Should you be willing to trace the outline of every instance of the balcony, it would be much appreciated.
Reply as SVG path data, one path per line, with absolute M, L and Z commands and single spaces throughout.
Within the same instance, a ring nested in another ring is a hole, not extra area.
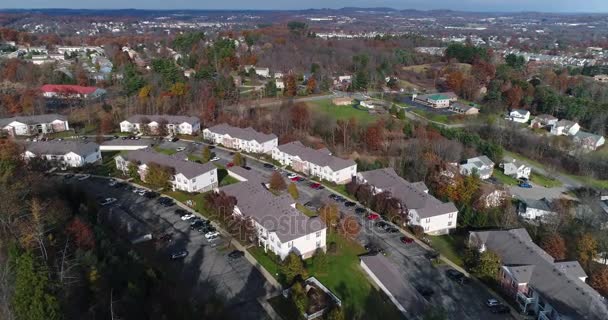
M 536 303 L 536 298 L 527 296 L 527 295 L 522 292 L 517 292 L 516 301 L 520 307 L 521 311 L 525 313 L 527 310 L 528 305 L 530 305 Z
M 550 313 L 550 311 L 542 311 L 539 313 L 538 320 L 552 320 L 549 315 Z

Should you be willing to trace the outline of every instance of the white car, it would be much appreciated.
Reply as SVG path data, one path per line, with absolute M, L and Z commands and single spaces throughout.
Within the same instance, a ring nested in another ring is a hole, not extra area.
M 221 159 L 218 157 L 214 157 L 210 159 L 210 161 L 215 162 L 215 161 L 219 161 Z
M 102 206 L 105 206 L 113 203 L 117 201 L 117 199 L 115 198 L 107 198 L 103 200 L 98 203 Z
M 82 174 L 81 176 L 80 174 L 78 180 L 82 180 L 80 181 L 88 179 L 92 176 L 89 174 Z
M 183 147 L 179 147 L 175 149 L 177 150 L 175 151 L 179 152 L 183 151 L 187 148 Z
M 293 173 L 290 173 L 286 176 L 290 179 L 297 177 L 297 175 Z
M 216 238 L 219 237 L 219 232 L 215 231 L 211 231 L 213 232 L 209 232 L 204 235 L 207 240 L 211 240 Z
M 118 182 L 114 179 L 110 179 L 108 185 L 108 186 L 112 187 L 116 185 Z
M 143 196 L 146 194 L 147 190 L 143 189 L 139 189 L 137 193 L 138 195 Z
M 189 220 L 195 217 L 195 215 L 193 214 L 186 214 L 180 217 L 182 221 L 183 220 L 184 221 Z
M 500 303 L 497 299 L 491 298 L 486 301 L 486 306 L 491 307 L 495 306 L 500 304 Z

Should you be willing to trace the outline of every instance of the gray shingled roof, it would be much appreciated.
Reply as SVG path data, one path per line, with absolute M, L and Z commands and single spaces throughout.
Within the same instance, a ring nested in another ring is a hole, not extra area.
M 599 294 L 579 278 L 581 270 L 576 267 L 575 262 L 561 263 L 555 263 L 554 259 L 533 242 L 525 229 L 471 232 L 471 238 L 480 240 L 485 245 L 487 249 L 497 253 L 501 258 L 503 266 L 533 266 L 529 278 L 528 285 L 545 299 L 560 313 L 574 319 L 582 319 L 593 320 L 608 319 L 608 308 Z M 570 271 L 566 265 L 570 265 Z
M 308 217 L 292 206 L 295 203 L 290 195 L 286 195 L 276 196 L 267 190 L 258 182 L 251 181 L 247 181 L 226 186 L 220 189 L 228 195 L 235 197 L 238 200 L 236 205 L 242 214 L 246 217 L 250 217 L 266 228 L 269 232 L 275 232 L 282 243 L 294 240 L 309 234 L 325 229 L 326 227 L 322 220 L 317 217 Z
M 299 141 L 294 141 L 277 147 L 280 151 L 288 154 L 292 156 L 297 156 L 301 159 L 321 167 L 325 167 L 326 166 L 335 171 L 341 170 L 356 165 L 356 162 L 350 159 L 343 159 L 338 157 L 332 156 L 329 150 L 325 148 L 316 150 L 305 146 Z
M 165 119 L 168 123 L 173 124 L 189 123 L 189 124 L 193 125 L 196 123 L 200 122 L 199 118 L 195 117 L 178 115 L 168 115 L 164 114 L 158 115 L 145 115 L 138 114 L 130 116 L 127 120 L 132 123 L 141 123 L 141 120 L 147 118 L 148 120 L 158 122 Z
M 50 141 L 44 141 L 27 143 L 25 147 L 26 150 L 31 152 L 36 155 L 63 155 L 72 152 L 81 156 L 87 156 L 99 150 L 99 144 L 92 142 L 68 141 L 59 141 L 54 140 Z
M 411 284 L 406 281 L 395 265 L 388 260 L 388 258 L 380 254 L 368 255 L 360 256 L 360 259 L 395 299 L 400 303 L 402 307 L 406 309 L 406 313 L 414 318 L 424 312 L 428 305 L 428 303 L 420 296 L 415 288 Z
M 579 130 L 574 136 L 575 139 L 581 140 L 590 139 L 595 143 L 597 143 L 602 137 L 602 136 L 595 134 Z
M 527 208 L 531 208 L 539 210 L 547 211 L 551 211 L 549 200 L 545 199 L 547 198 L 543 198 L 538 200 L 532 199 L 526 199 L 523 201 L 525 204 Z
M 422 183 L 411 183 L 397 175 L 393 168 L 383 168 L 359 173 L 369 184 L 377 188 L 390 192 L 392 196 L 398 199 L 409 209 L 416 210 L 420 218 L 426 218 L 459 211 L 452 202 L 444 203 L 424 191 L 429 189 Z
M 568 129 L 576 124 L 577 123 L 569 120 L 563 119 L 561 120 L 560 120 L 556 123 L 556 127 L 562 127 L 562 126 Z
M 256 141 L 261 144 L 278 138 L 273 134 L 265 134 L 257 131 L 250 127 L 244 128 L 234 127 L 224 123 L 212 127 L 208 128 L 211 132 L 222 135 L 227 134 L 234 138 L 236 138 L 247 141 Z
M 4 127 L 14 121 L 23 123 L 28 124 L 49 123 L 55 120 L 59 120 L 66 121 L 67 119 L 66 117 L 58 114 L 43 114 L 45 115 L 23 116 L 18 116 L 10 118 L 6 118 L 0 119 L 0 127 Z
M 142 164 L 147 164 L 152 162 L 161 165 L 173 168 L 175 169 L 176 174 L 182 173 L 186 178 L 190 179 L 206 173 L 216 169 L 216 167 L 211 163 L 202 164 L 195 162 L 187 161 L 182 158 L 178 158 L 177 156 L 171 156 L 155 152 L 149 148 L 138 150 L 128 152 L 122 157 L 131 162 L 136 162 Z

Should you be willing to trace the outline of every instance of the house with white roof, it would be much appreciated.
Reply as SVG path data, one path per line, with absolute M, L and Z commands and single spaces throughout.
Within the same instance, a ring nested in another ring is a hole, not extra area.
M 428 189 L 423 182 L 412 183 L 402 178 L 391 168 L 385 168 L 363 172 L 359 172 L 356 178 L 358 183 L 365 184 L 371 186 L 374 194 L 385 192 L 389 192 L 392 197 L 398 199 L 409 218 L 409 224 L 422 226 L 425 233 L 433 235 L 446 234 L 456 227 L 458 210 L 452 202 L 443 203 L 428 193 Z
M 265 134 L 257 131 L 250 127 L 244 128 L 234 127 L 223 123 L 203 130 L 203 138 L 216 144 L 220 144 L 228 148 L 234 149 L 251 153 L 263 153 L 270 154 L 274 148 L 278 146 L 278 137 L 273 134 Z
M 258 243 L 266 252 L 270 251 L 283 259 L 292 251 L 304 259 L 312 257 L 317 250 L 326 251 L 326 224 L 318 217 L 308 217 L 296 208 L 296 203 L 289 194 L 276 196 L 263 186 L 263 178 L 254 176 L 251 172 L 234 166 L 228 169 L 240 177 L 241 182 L 223 187 L 216 191 L 236 198 L 236 204 L 233 210 L 233 215 L 246 219 L 255 227 Z
M 460 164 L 460 173 L 463 175 L 469 176 L 475 173 L 483 180 L 488 179 L 492 176 L 493 170 L 495 163 L 486 156 L 484 155 L 482 156 L 476 157 L 468 159 L 465 164 Z
M 272 158 L 284 165 L 292 166 L 293 170 L 311 176 L 337 184 L 344 184 L 350 182 L 357 173 L 357 164 L 353 160 L 336 157 L 326 148 L 316 150 L 305 146 L 300 141 L 296 141 L 275 147 L 272 152 Z
M 92 142 L 70 141 L 40 141 L 26 144 L 25 151 L 23 155 L 26 160 L 37 158 L 56 163 L 61 166 L 70 167 L 81 167 L 90 164 L 98 163 L 102 158 L 99 145 Z
M 520 179 L 522 178 L 529 179 L 531 172 L 531 167 L 524 164 L 514 159 L 511 161 L 504 161 L 498 166 L 502 168 L 505 175 L 510 176 L 516 179 Z
M 518 109 L 514 109 L 509 112 L 509 113 L 506 119 L 514 122 L 521 123 L 526 123 L 528 122 L 530 117 L 530 113 L 528 110 Z
M 152 133 L 158 133 L 161 125 L 165 126 L 167 134 L 172 135 L 182 134 L 185 135 L 192 135 L 200 133 L 200 121 L 198 117 L 171 115 L 145 115 L 137 114 L 130 117 L 120 123 L 120 128 L 121 132 L 142 132 L 142 126 L 147 126 L 148 131 Z
M 119 154 L 115 159 L 116 167 L 126 175 L 128 175 L 131 166 L 135 165 L 141 180 L 145 181 L 148 168 L 152 163 L 168 168 L 172 169 L 172 176 L 170 181 L 173 190 L 180 190 L 188 192 L 207 192 L 217 187 L 218 183 L 217 168 L 211 163 L 202 164 L 185 160 L 177 157 L 158 153 L 151 149 L 138 150 L 130 151 L 124 154 Z
M 563 135 L 572 136 L 576 134 L 580 129 L 580 125 L 578 123 L 571 121 L 562 119 L 562 120 L 557 121 L 551 128 L 550 133 L 553 135 Z
M 69 124 L 67 118 L 58 114 L 44 114 L 46 115 L 24 116 L 20 116 L 9 118 L 0 119 L 0 130 L 7 132 L 11 136 L 26 136 L 59 132 L 61 132 L 69 130 Z

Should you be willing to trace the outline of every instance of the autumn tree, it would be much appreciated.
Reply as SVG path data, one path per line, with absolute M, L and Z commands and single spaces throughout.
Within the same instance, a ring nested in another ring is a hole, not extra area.
M 316 90 L 317 83 L 314 77 L 311 77 L 307 82 L 307 93 L 309 94 L 313 94 Z
M 244 166 L 246 163 L 245 158 L 238 152 L 236 153 L 235 153 L 233 157 L 232 162 L 235 166 Z
M 296 277 L 300 276 L 304 278 L 306 274 L 306 271 L 302 260 L 300 256 L 293 252 L 290 252 L 282 263 L 281 266 L 281 270 L 286 279 L 286 283 L 291 283 Z
M 83 219 L 79 217 L 75 217 L 68 225 L 65 231 L 73 238 L 76 245 L 79 249 L 86 250 L 92 250 L 95 246 L 95 237 L 92 228 Z
M 114 125 L 112 117 L 109 114 L 105 114 L 101 117 L 100 122 L 100 132 L 105 135 L 110 133 L 114 131 Z
M 446 78 L 446 82 L 449 88 L 453 91 L 458 94 L 461 94 L 464 81 L 464 76 L 462 72 L 460 71 L 456 71 L 449 73 Z
M 319 215 L 322 220 L 326 225 L 328 227 L 335 230 L 338 225 L 340 218 L 340 213 L 338 207 L 334 204 L 325 204 L 324 206 L 320 208 L 319 213 Z
M 311 119 L 310 112 L 308 108 L 305 104 L 299 103 L 293 106 L 290 110 L 291 122 L 295 128 L 301 132 L 306 132 L 310 124 Z
M 295 183 L 291 182 L 288 187 L 288 192 L 294 200 L 297 200 L 299 197 L 299 192 Z
M 285 96 L 289 97 L 293 97 L 297 95 L 297 86 L 295 76 L 292 74 L 288 74 L 285 78 L 285 87 L 284 92 L 285 90 Z
M 173 178 L 174 170 L 171 168 L 163 166 L 153 162 L 147 163 L 147 169 L 145 175 L 145 182 L 156 188 L 160 188 L 169 189 L 171 186 L 171 181 Z
M 286 190 L 287 186 L 283 177 L 278 171 L 274 171 L 270 177 L 269 186 L 270 189 L 276 192 Z
M 346 237 L 350 239 L 354 239 L 358 236 L 361 229 L 361 227 L 359 223 L 355 217 L 351 215 L 347 215 L 345 218 L 340 221 L 340 229 L 341 233 L 345 235 Z
M 202 154 L 201 161 L 204 163 L 210 162 L 212 155 L 210 148 L 208 146 L 202 149 Z
M 517 108 L 520 106 L 522 98 L 523 98 L 523 92 L 522 88 L 518 86 L 515 86 L 511 88 L 506 92 L 506 101 L 510 108 Z
M 499 256 L 495 252 L 487 250 L 479 254 L 478 260 L 476 264 L 471 270 L 478 275 L 483 278 L 490 279 L 495 279 L 501 266 L 501 260 Z
M 544 238 L 541 244 L 542 249 L 550 255 L 557 260 L 562 260 L 566 259 L 566 255 L 567 251 L 566 244 L 563 238 L 557 233 L 554 233 L 549 235 Z
M 590 278 L 589 285 L 601 294 L 602 296 L 607 297 L 608 295 L 608 267 L 604 266 L 600 266 L 591 274 Z
M 579 262 L 589 270 L 591 263 L 597 254 L 597 250 L 598 246 L 596 239 L 589 233 L 584 233 L 578 241 L 576 247 Z
M 376 123 L 371 125 L 366 129 L 364 138 L 367 148 L 371 151 L 377 151 L 382 149 L 385 141 L 383 123 Z

